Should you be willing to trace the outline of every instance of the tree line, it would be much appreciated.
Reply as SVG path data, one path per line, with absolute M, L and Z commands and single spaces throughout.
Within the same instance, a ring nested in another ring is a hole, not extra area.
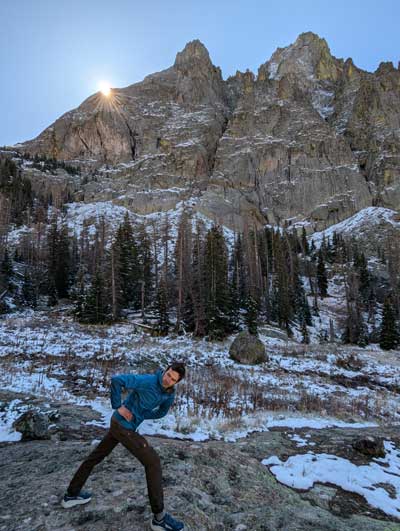
M 12 251 L 4 237 L 0 249 L 0 294 L 5 291 L 14 295 L 19 304 L 35 308 L 39 303 L 54 306 L 60 298 L 72 300 L 75 319 L 83 323 L 110 323 L 123 319 L 130 311 L 139 316 L 161 335 L 171 333 L 191 333 L 195 336 L 218 340 L 246 326 L 254 335 L 261 323 L 272 323 L 284 329 L 290 337 L 296 329 L 300 331 L 304 343 L 310 342 L 310 328 L 319 318 L 321 307 L 330 290 L 339 287 L 344 291 L 345 307 L 342 326 L 336 331 L 333 320 L 320 327 L 320 341 L 338 341 L 364 346 L 371 342 L 379 342 L 383 348 L 395 348 L 399 345 L 400 289 L 398 274 L 400 251 L 396 245 L 380 251 L 379 259 L 386 274 L 378 276 L 370 271 L 366 257 L 356 240 L 346 240 L 338 233 L 318 246 L 308 242 L 304 229 L 300 235 L 296 232 L 268 227 L 260 230 L 248 226 L 229 243 L 220 225 L 208 227 L 185 210 L 180 217 L 176 234 L 172 234 L 171 222 L 166 215 L 161 224 L 152 223 L 148 226 L 133 223 L 127 215 L 113 234 L 104 219 L 97 223 L 94 237 L 90 236 L 90 226 L 86 224 L 78 237 L 70 234 L 61 216 L 57 216 L 24 235 Z M 4 297 L 0 302 L 0 311 L 6 311 Z

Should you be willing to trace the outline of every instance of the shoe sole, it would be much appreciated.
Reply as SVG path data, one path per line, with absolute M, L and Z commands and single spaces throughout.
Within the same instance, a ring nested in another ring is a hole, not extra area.
M 73 500 L 66 501 L 63 499 L 61 503 L 61 504 L 63 508 L 70 508 L 77 505 L 82 505 L 87 503 L 91 501 L 91 498 L 87 498 L 89 499 Z

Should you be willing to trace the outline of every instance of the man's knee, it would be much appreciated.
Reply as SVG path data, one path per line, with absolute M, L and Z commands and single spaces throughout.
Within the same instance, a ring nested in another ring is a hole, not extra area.
M 154 448 L 150 446 L 148 446 L 145 451 L 144 453 L 144 457 L 143 461 L 145 466 L 148 467 L 160 467 L 161 465 L 160 458 L 158 454 Z

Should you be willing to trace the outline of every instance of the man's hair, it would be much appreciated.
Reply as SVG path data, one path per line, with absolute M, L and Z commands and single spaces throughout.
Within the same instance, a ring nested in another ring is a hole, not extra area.
M 170 369 L 177 372 L 179 375 L 180 376 L 178 381 L 182 380 L 185 376 L 186 371 L 185 366 L 183 362 L 173 362 L 167 367 L 166 371 L 168 371 Z

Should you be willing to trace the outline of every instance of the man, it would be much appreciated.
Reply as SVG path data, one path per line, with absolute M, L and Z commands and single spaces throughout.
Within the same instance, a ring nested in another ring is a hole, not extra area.
M 184 524 L 164 511 L 161 466 L 159 456 L 143 436 L 139 435 L 136 430 L 143 420 L 160 418 L 166 415 L 175 398 L 175 391 L 174 387 L 185 375 L 185 367 L 183 363 L 174 362 L 164 371 L 160 370 L 154 374 L 137 375 L 125 374 L 114 376 L 111 381 L 111 403 L 114 410 L 109 430 L 97 447 L 82 463 L 72 479 L 62 502 L 64 508 L 87 503 L 91 500 L 91 494 L 81 490 L 95 465 L 101 462 L 115 447 L 118 443 L 122 443 L 142 464 L 145 468 L 148 492 L 153 515 L 151 522 L 151 529 L 155 531 L 178 531 L 184 529 Z M 121 405 L 121 393 L 123 388 L 130 391 L 125 401 Z

